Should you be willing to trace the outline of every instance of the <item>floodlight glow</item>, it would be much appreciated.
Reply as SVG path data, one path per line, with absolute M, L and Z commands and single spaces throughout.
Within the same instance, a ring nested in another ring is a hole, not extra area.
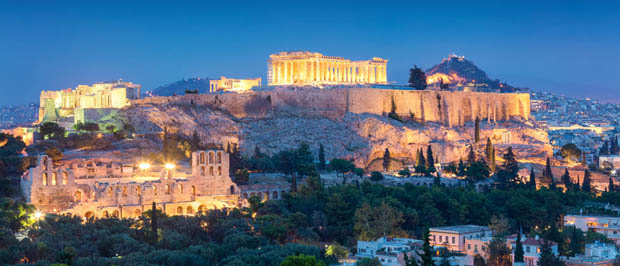
M 148 163 L 140 163 L 139 166 L 140 169 L 144 170 L 149 169 L 151 165 Z
M 174 169 L 175 167 L 175 165 L 171 163 L 166 163 L 165 166 L 165 168 L 171 170 L 169 169 Z

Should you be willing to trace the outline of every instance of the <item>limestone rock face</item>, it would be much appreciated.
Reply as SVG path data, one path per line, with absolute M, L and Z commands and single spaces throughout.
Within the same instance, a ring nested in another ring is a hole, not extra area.
M 372 161 L 383 156 L 385 149 L 389 149 L 392 157 L 404 163 L 410 163 L 415 161 L 417 150 L 431 145 L 437 162 L 446 163 L 465 158 L 472 143 L 478 154 L 483 157 L 487 136 L 496 146 L 497 162 L 501 161 L 501 156 L 507 147 L 512 146 L 519 159 L 525 162 L 543 162 L 551 150 L 546 132 L 525 121 L 481 122 L 481 142 L 473 144 L 474 126 L 472 122 L 467 122 L 460 126 L 450 126 L 434 122 L 419 123 L 415 122 L 400 122 L 381 115 L 365 113 L 347 113 L 338 117 L 315 115 L 309 115 L 292 110 L 274 111 L 261 117 L 237 117 L 227 111 L 210 106 L 191 104 L 185 102 L 175 103 L 140 103 L 122 111 L 122 115 L 124 120 L 138 132 L 162 131 L 165 126 L 169 131 L 190 137 L 196 131 L 204 144 L 211 143 L 219 144 L 238 143 L 243 155 L 251 156 L 256 146 L 260 147 L 261 151 L 272 154 L 284 149 L 296 148 L 302 142 L 308 143 L 315 154 L 320 144 L 324 145 L 327 159 L 338 158 L 352 158 L 358 167 L 369 167 Z

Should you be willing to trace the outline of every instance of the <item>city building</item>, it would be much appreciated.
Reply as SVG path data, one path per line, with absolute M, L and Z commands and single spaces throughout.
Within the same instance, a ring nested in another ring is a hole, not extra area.
M 402 238 L 382 237 L 374 241 L 357 241 L 357 258 L 377 258 L 383 266 L 404 265 L 404 253 L 409 257 L 413 257 L 417 258 L 416 251 L 420 250 L 424 242 L 421 240 Z
M 302 52 L 282 52 L 270 55 L 268 62 L 268 85 L 272 86 L 285 85 L 322 85 L 387 84 L 387 77 L 386 68 L 388 60 L 376 57 L 374 57 L 370 60 L 354 61 L 341 57 L 331 56 L 326 56 L 320 53 L 314 52 L 304 51 Z
M 558 254 L 558 245 L 556 242 L 545 240 L 536 235 L 535 237 L 529 237 L 525 238 L 525 235 L 521 237 L 522 241 L 521 241 L 524 253 L 524 260 L 525 266 L 536 266 L 540 257 L 541 251 L 542 246 L 546 243 L 550 246 L 553 254 L 557 256 Z M 514 251 L 516 248 L 516 237 L 508 240 L 509 245 L 513 251 L 512 257 L 514 261 Z
M 564 258 L 566 266 L 613 266 L 618 265 L 619 260 L 617 259 L 620 254 L 617 249 L 615 245 L 611 244 L 601 243 L 598 240 L 594 243 L 586 244 L 585 249 L 585 254 L 572 257 Z
M 235 92 L 239 93 L 251 91 L 250 90 L 255 87 L 261 87 L 262 78 L 248 79 L 233 79 L 221 76 L 219 80 L 209 80 L 210 85 L 209 90 L 211 93 L 218 92 Z
M 467 253 L 466 239 L 471 239 L 487 237 L 492 235 L 490 228 L 486 226 L 472 225 L 458 225 L 456 226 L 435 227 L 429 228 L 430 234 L 430 244 L 437 247 L 444 247 L 453 252 Z
M 605 169 L 607 168 L 616 169 L 620 168 L 620 156 L 618 155 L 601 155 L 599 158 L 599 167 Z
M 583 231 L 593 230 L 604 235 L 609 239 L 615 242 L 616 245 L 620 245 L 620 217 L 591 216 L 585 215 L 564 215 L 564 226 L 574 226 L 579 229 Z
M 229 154 L 220 150 L 194 151 L 191 156 L 191 162 L 180 162 L 160 164 L 154 164 L 144 161 L 137 161 L 133 163 L 125 163 L 106 158 L 92 159 L 82 159 L 54 162 L 46 155 L 39 156 L 37 164 L 24 173 L 21 180 L 21 188 L 24 199 L 42 212 L 74 215 L 86 218 L 109 217 L 127 218 L 140 216 L 143 212 L 151 208 L 153 203 L 167 215 L 191 215 L 211 209 L 231 208 L 245 206 L 248 195 L 256 195 L 263 199 L 278 199 L 289 190 L 289 185 L 257 187 L 239 186 L 232 181 L 229 175 Z
M 79 85 L 74 89 L 70 88 L 58 91 L 41 91 L 40 98 L 39 114 L 37 123 L 62 120 L 64 118 L 68 118 L 75 117 L 73 122 L 87 122 L 84 116 L 88 116 L 84 110 L 95 109 L 119 109 L 130 105 L 130 100 L 135 99 L 139 99 L 141 85 L 136 84 L 120 80 L 118 81 L 96 83 L 92 85 Z M 96 111 L 101 114 L 101 110 Z

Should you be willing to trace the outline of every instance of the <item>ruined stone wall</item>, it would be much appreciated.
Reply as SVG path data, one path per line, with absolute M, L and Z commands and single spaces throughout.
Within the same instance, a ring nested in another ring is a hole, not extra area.
M 382 115 L 391 112 L 393 102 L 397 112 L 401 116 L 408 117 L 412 116 L 419 121 L 440 123 L 447 126 L 462 126 L 467 122 L 474 121 L 477 117 L 490 122 L 517 119 L 528 120 L 530 116 L 530 99 L 528 93 L 494 93 L 451 91 L 427 91 L 366 88 L 336 88 L 332 89 L 300 88 L 297 89 L 279 89 L 267 91 L 239 94 L 232 93 L 226 94 L 207 94 L 166 97 L 154 97 L 131 101 L 133 105 L 144 104 L 180 103 L 200 105 L 221 110 L 239 118 L 246 117 L 260 118 L 279 112 L 308 116 L 322 116 L 338 118 L 348 112 L 355 113 L 368 113 Z

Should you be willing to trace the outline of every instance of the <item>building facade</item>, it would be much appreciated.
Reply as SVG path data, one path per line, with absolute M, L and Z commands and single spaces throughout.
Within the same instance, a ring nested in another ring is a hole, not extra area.
M 527 266 L 537 266 L 539 258 L 542 251 L 541 249 L 545 242 L 549 244 L 551 248 L 552 253 L 556 256 L 558 256 L 558 245 L 556 242 L 545 240 L 541 238 L 540 239 L 538 235 L 534 237 L 522 237 L 522 245 L 524 253 L 524 264 Z M 514 251 L 516 248 L 516 237 L 507 241 L 512 251 L 512 258 L 514 261 Z
M 564 259 L 566 266 L 614 266 L 620 264 L 620 259 L 618 259 L 619 253 L 615 245 L 611 244 L 601 243 L 597 241 L 594 243 L 586 244 L 585 250 L 585 254 L 567 258 Z
M 620 245 L 620 217 L 591 216 L 585 215 L 564 215 L 564 226 L 574 226 L 582 231 L 586 231 L 591 230 L 595 232 L 600 233 L 604 235 L 609 239 L 615 242 L 616 245 Z
M 382 237 L 374 241 L 357 241 L 357 252 L 356 256 L 359 258 L 376 258 L 380 261 L 381 265 L 387 266 L 398 265 L 404 265 L 404 254 L 408 254 L 408 257 L 418 259 L 417 252 L 421 252 L 421 248 L 423 244 L 422 240 L 403 238 Z
M 109 217 L 127 218 L 140 216 L 144 211 L 150 209 L 153 201 L 161 211 L 169 215 L 191 215 L 211 209 L 232 208 L 242 206 L 248 202 L 240 196 L 246 193 L 230 179 L 229 172 L 229 154 L 219 150 L 193 151 L 189 169 L 169 163 L 162 165 L 151 165 L 145 162 L 130 164 L 125 164 L 109 160 L 81 160 L 64 163 L 54 163 L 47 155 L 40 156 L 36 165 L 24 173 L 21 180 L 21 190 L 27 201 L 44 213 L 69 214 L 86 218 Z M 252 193 L 272 196 L 274 191 L 280 195 L 288 191 L 281 187 L 268 187 L 261 190 L 253 189 Z
M 118 81 L 96 83 L 92 85 L 79 85 L 74 89 L 69 88 L 57 91 L 42 91 L 40 95 L 40 102 L 38 122 L 56 121 L 60 118 L 74 116 L 76 110 L 87 109 L 119 109 L 130 105 L 130 100 L 135 99 L 139 99 L 141 85 L 120 80 Z
M 285 85 L 319 85 L 374 84 L 387 84 L 387 77 L 386 68 L 388 60 L 376 57 L 374 57 L 370 60 L 358 61 L 352 61 L 343 57 L 327 56 L 314 52 L 305 51 L 303 52 L 282 52 L 270 55 L 268 62 L 268 85 L 272 86 Z
M 437 247 L 444 247 L 453 252 L 458 252 L 466 254 L 468 250 L 466 243 L 466 239 L 479 239 L 485 237 L 491 236 L 492 232 L 489 227 L 476 225 L 456 225 L 458 226 L 434 227 L 429 229 L 430 237 L 430 244 Z
M 211 93 L 218 92 L 234 92 L 241 93 L 250 91 L 254 87 L 261 87 L 262 83 L 262 78 L 248 79 L 233 79 L 222 76 L 219 80 L 209 80 L 210 85 L 209 90 Z

